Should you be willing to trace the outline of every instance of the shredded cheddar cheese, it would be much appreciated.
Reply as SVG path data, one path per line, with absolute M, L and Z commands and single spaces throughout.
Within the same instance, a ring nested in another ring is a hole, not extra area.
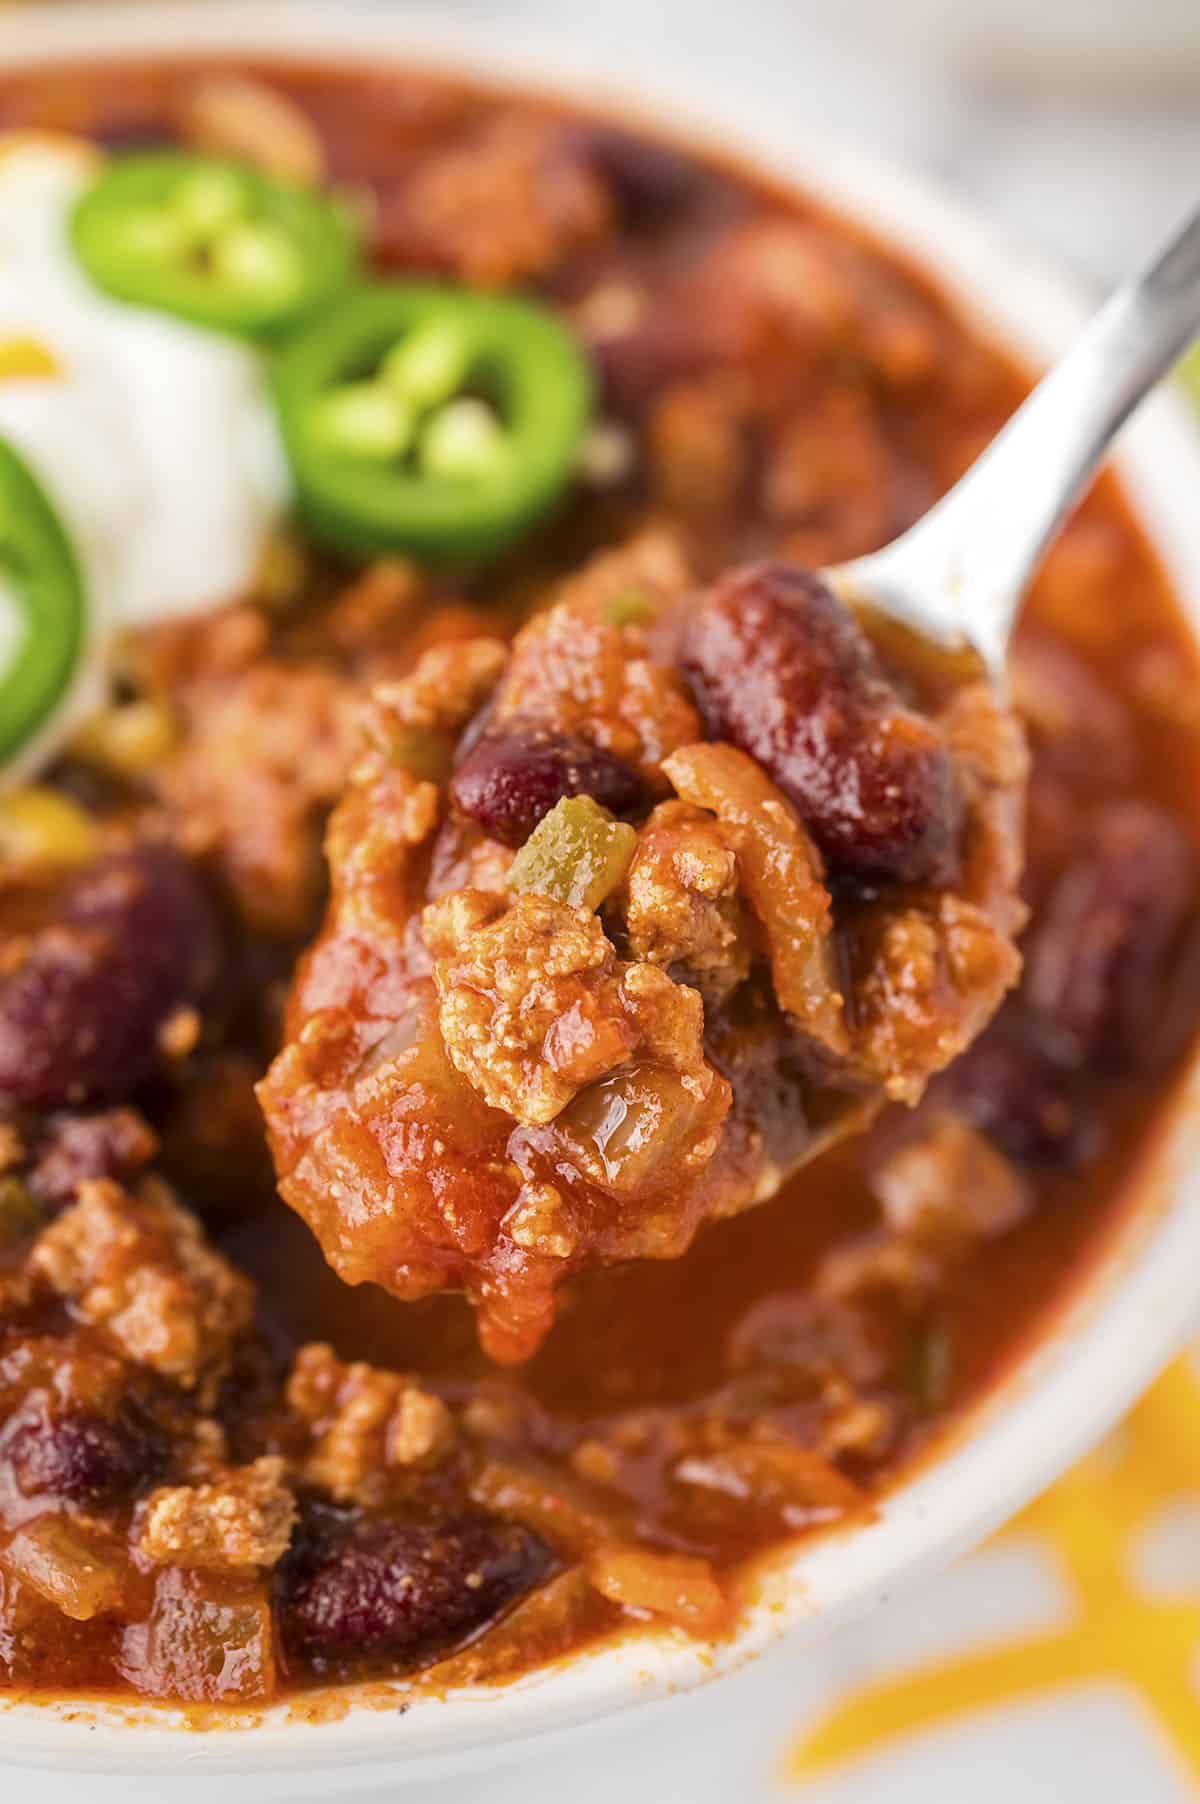
M 32 337 L 19 335 L 0 338 L 0 381 L 53 379 L 62 374 L 62 365 L 52 351 L 40 341 Z

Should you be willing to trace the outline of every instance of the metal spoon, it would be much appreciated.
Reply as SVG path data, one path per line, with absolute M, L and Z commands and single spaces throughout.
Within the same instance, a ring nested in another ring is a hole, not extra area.
M 887 616 L 938 644 L 975 650 L 995 684 L 1003 689 L 1009 643 L 1027 588 L 1040 559 L 1123 423 L 1200 331 L 1200 209 L 1143 272 L 1117 289 L 1071 350 L 1040 383 L 963 478 L 909 530 L 884 549 L 823 573 L 840 596 Z

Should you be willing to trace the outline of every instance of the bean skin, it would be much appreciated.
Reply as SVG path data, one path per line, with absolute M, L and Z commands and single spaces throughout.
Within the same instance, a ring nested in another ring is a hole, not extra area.
M 836 876 L 862 883 L 949 883 L 955 874 L 963 807 L 948 750 L 932 723 L 905 706 L 855 620 L 820 579 L 793 565 L 760 563 L 730 573 L 718 583 L 690 621 L 684 637 L 683 662 L 713 737 L 730 742 L 752 755 L 795 806 Z
M 621 759 L 581 737 L 545 729 L 518 727 L 484 734 L 463 759 L 451 783 L 451 798 L 459 812 L 475 822 L 488 836 L 516 849 L 560 799 L 587 794 L 618 817 L 636 812 L 645 799 L 639 774 Z
M 1065 1171 L 1076 1168 L 1098 1152 L 1102 1130 L 1095 1103 L 1083 1097 L 1074 1075 L 1060 1066 L 1042 1045 L 1037 1028 L 1019 1001 L 1013 1001 L 951 1068 L 940 1088 L 955 1110 L 988 1136 L 1014 1161 L 1030 1170 Z
M 548 1577 L 555 1563 L 548 1547 L 529 1530 L 476 1511 L 465 1511 L 440 1522 L 401 1518 L 353 1521 L 332 1510 L 311 1507 L 307 1522 L 283 1570 L 280 1618 L 287 1655 L 318 1673 L 343 1670 L 364 1659 L 416 1666 L 482 1628 L 512 1601 Z
M 156 1138 L 141 1117 L 130 1109 L 118 1108 L 94 1113 L 66 1112 L 49 1117 L 39 1138 L 35 1159 L 27 1175 L 29 1188 L 40 1203 L 51 1210 L 64 1208 L 76 1199 L 80 1183 L 94 1179 L 130 1180 L 149 1163 L 156 1149 Z
M 1130 1071 L 1156 1064 L 1157 1034 L 1175 944 L 1195 902 L 1196 860 L 1175 823 L 1151 805 L 1125 800 L 1106 809 L 1089 831 L 1087 849 L 1069 865 L 1046 899 L 1027 946 L 1026 996 L 1063 1065 L 1109 1071 Z
M 635 232 L 658 231 L 693 215 L 711 191 L 694 162 L 670 147 L 605 124 L 589 124 L 570 128 L 562 140 L 567 153 L 597 173 L 616 200 L 625 229 Z
M 140 1486 L 154 1480 L 165 1467 L 168 1452 L 163 1437 L 151 1424 L 126 1411 L 112 1418 L 76 1408 L 57 1415 L 41 1414 L 19 1422 L 0 1449 L 0 1463 L 8 1463 L 24 1496 L 45 1496 L 78 1505 L 96 1506 L 125 1500 Z
M 212 906 L 193 868 L 168 845 L 148 845 L 98 862 L 72 883 L 55 915 L 33 935 L 23 958 L 0 982 L 0 1098 L 33 1108 L 53 1108 L 95 1100 L 115 1101 L 131 1093 L 156 1065 L 158 1031 L 178 1006 L 202 1002 L 217 978 L 221 938 Z

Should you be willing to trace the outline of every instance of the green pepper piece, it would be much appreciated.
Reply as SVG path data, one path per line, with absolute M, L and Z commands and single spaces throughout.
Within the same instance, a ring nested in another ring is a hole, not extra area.
M 540 822 L 513 860 L 509 875 L 509 888 L 518 893 L 532 891 L 575 907 L 596 909 L 624 878 L 638 841 L 635 828 L 616 819 L 588 795 L 561 799 Z
M 47 497 L 20 457 L 8 444 L 0 440 L 0 599 L 9 604 L 0 613 L 16 612 L 15 628 L 7 653 L 0 647 L 0 764 L 13 757 L 46 722 L 69 687 L 84 649 L 86 610 L 83 587 L 74 552 Z
M 443 782 L 448 778 L 453 767 L 454 746 L 450 735 L 433 729 L 410 727 L 399 727 L 380 742 L 379 747 L 392 765 L 421 780 Z
M 46 1215 L 40 1204 L 24 1184 L 12 1177 L 0 1178 L 0 1247 L 7 1246 L 36 1233 L 46 1224 Z
M 74 252 L 93 283 L 119 300 L 171 313 L 203 326 L 247 337 L 272 336 L 290 327 L 350 283 L 357 265 L 357 235 L 348 211 L 330 197 L 233 160 L 175 151 L 154 151 L 119 157 L 106 165 L 75 207 L 70 226 Z
M 951 1392 L 953 1355 L 950 1339 L 944 1329 L 934 1326 L 918 1332 L 910 1347 L 908 1366 L 908 1388 L 921 1414 L 932 1414 L 946 1406 Z
M 592 386 L 588 361 L 563 324 L 546 308 L 518 297 L 416 282 L 363 285 L 294 335 L 276 362 L 272 379 L 280 424 L 303 515 L 315 536 L 347 554 L 364 558 L 400 550 L 429 563 L 481 560 L 502 550 L 557 500 L 571 478 L 591 408 Z M 366 390 L 374 391 L 370 418 L 385 420 L 391 407 L 414 419 L 414 438 L 391 454 L 331 440 L 329 425 L 347 391 L 361 410 Z
M 654 619 L 656 611 L 654 603 L 649 596 L 638 590 L 631 588 L 620 593 L 612 598 L 605 609 L 605 619 L 608 624 L 618 628 L 648 624 Z

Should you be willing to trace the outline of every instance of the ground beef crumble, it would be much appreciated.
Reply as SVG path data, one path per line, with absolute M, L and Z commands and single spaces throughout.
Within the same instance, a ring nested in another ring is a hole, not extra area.
M 516 114 L 500 117 L 462 145 L 430 158 L 388 203 L 387 215 L 380 227 L 383 253 L 392 260 L 445 269 L 481 286 L 503 285 L 546 273 L 571 254 L 604 237 L 613 221 L 612 204 L 602 182 L 580 161 L 568 155 L 560 132 Z
M 313 1442 L 300 1470 L 305 1482 L 328 1492 L 339 1502 L 375 1503 L 387 1494 L 396 1474 L 435 1462 L 448 1452 L 454 1440 L 453 1420 L 445 1402 L 412 1377 L 372 1367 L 365 1362 L 343 1363 L 328 1345 L 312 1344 L 298 1350 L 287 1382 L 286 1399 L 290 1408 L 311 1427 Z
M 641 1054 L 659 1059 L 702 1098 L 715 1080 L 701 1050 L 702 1008 L 697 994 L 673 983 L 652 966 L 622 966 L 595 915 L 534 895 L 520 897 L 508 908 L 483 892 L 460 892 L 425 910 L 424 934 L 434 958 L 434 977 L 440 999 L 440 1029 L 449 1057 L 490 1106 L 532 1126 L 551 1121 L 586 1086 Z
M 229 1367 L 235 1338 L 249 1326 L 253 1301 L 250 1283 L 207 1244 L 199 1224 L 158 1181 L 147 1181 L 136 1195 L 110 1180 L 96 1179 L 81 1184 L 79 1199 L 40 1234 L 29 1257 L 30 1273 L 72 1303 L 83 1318 L 105 1331 L 131 1360 L 208 1395 Z
M 718 1002 L 748 977 L 754 951 L 753 929 L 739 892 L 736 840 L 729 830 L 705 811 L 677 802 L 660 804 L 645 823 L 627 878 L 623 907 L 624 928 L 634 957 L 668 968 L 678 966 L 709 1003 Z
M 285 1481 L 285 1462 L 277 1457 L 266 1457 L 198 1485 L 167 1487 L 152 1492 L 144 1507 L 138 1542 L 139 1551 L 153 1561 L 187 1570 L 236 1571 L 270 1567 L 278 1563 L 288 1544 L 296 1517 L 294 1498 Z

